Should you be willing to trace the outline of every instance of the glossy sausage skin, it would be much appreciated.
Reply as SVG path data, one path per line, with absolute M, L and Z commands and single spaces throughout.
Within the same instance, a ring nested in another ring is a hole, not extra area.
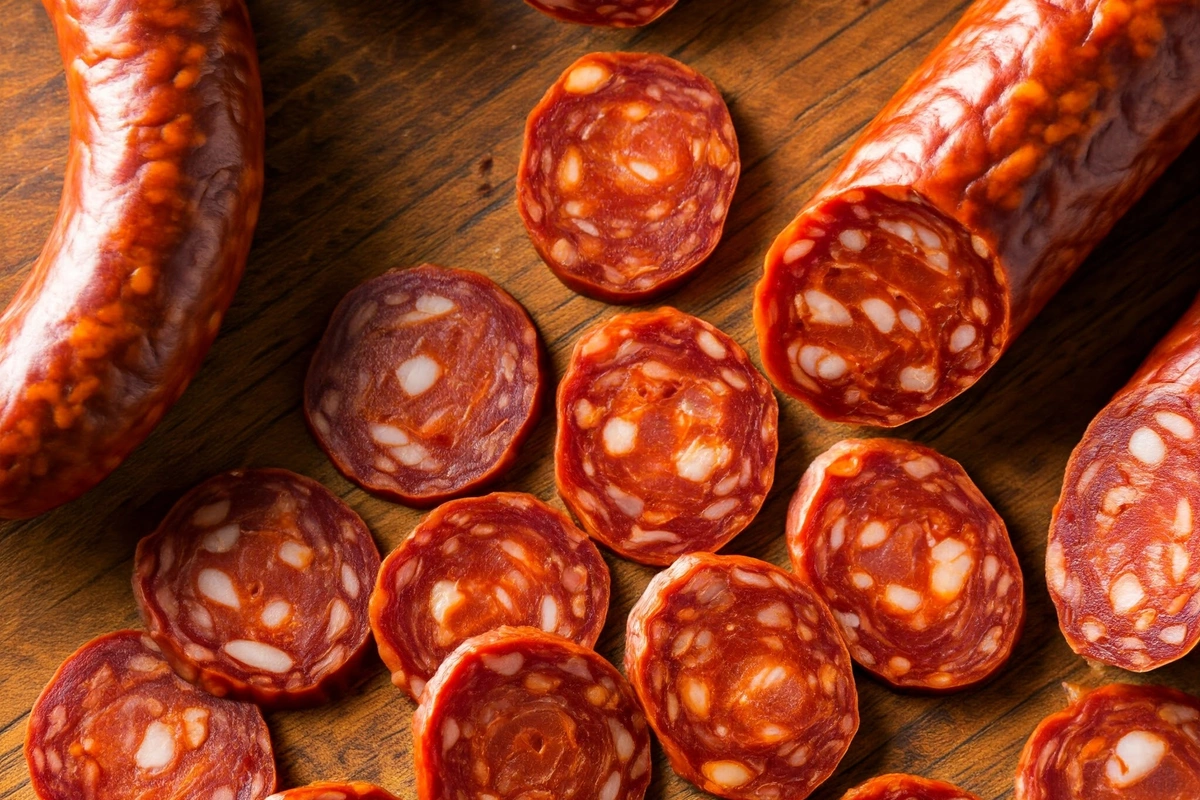
M 263 114 L 256 50 L 243 0 L 46 0 L 65 64 L 71 111 L 70 148 L 59 214 L 42 253 L 0 320 L 0 518 L 34 517 L 80 495 L 102 480 L 147 436 L 198 370 L 241 278 L 257 217 L 263 184 Z
M 827 182 L 771 247 L 756 294 L 755 318 L 766 371 L 781 389 L 808 402 L 823 418 L 892 427 L 932 412 L 976 382 L 1145 190 L 1200 131 L 1200 6 L 1192 0 L 978 0 L 866 130 Z
M 1046 560 L 1047 587 L 1057 610 L 1061 629 L 1072 650 L 1088 659 L 1138 672 L 1146 672 L 1186 656 L 1200 641 L 1200 540 L 1194 533 L 1194 518 L 1200 510 L 1200 320 L 1200 298 L 1150 354 L 1134 376 L 1094 418 L 1070 457 L 1050 526 Z

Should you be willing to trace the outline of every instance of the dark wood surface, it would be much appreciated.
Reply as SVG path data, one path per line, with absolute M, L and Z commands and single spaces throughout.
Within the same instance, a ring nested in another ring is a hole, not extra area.
M 138 625 L 130 584 L 132 550 L 188 487 L 217 472 L 240 466 L 281 466 L 314 477 L 342 496 L 365 518 L 385 554 L 407 534 L 421 514 L 359 491 L 339 475 L 308 436 L 300 409 L 302 376 L 334 304 L 352 286 L 387 269 L 426 261 L 484 271 L 527 306 L 545 339 L 558 377 L 579 331 L 614 308 L 575 295 L 554 280 L 529 244 L 512 199 L 525 115 L 564 67 L 590 50 L 628 49 L 662 52 L 702 70 L 724 91 L 739 133 L 744 170 L 723 241 L 697 279 L 663 300 L 729 331 L 758 360 L 750 316 L 751 290 L 767 247 L 862 128 L 965 9 L 960 0 L 688 0 L 647 30 L 595 30 L 558 24 L 514 0 L 250 0 L 263 70 L 267 125 L 267 194 L 246 278 L 201 374 L 147 442 L 106 482 L 82 499 L 37 519 L 0 526 L 0 798 L 32 798 L 22 748 L 28 709 L 59 663 L 81 644 L 104 631 Z M 1132 678 L 1200 692 L 1196 655 L 1144 677 L 1089 666 L 1071 653 L 1058 631 L 1042 570 L 1046 529 L 1068 454 L 1089 421 L 1200 290 L 1200 150 L 1194 145 L 1128 216 L 984 380 L 946 408 L 895 433 L 930 444 L 962 462 L 1007 521 L 1027 580 L 1028 622 L 1014 657 L 999 678 L 980 690 L 938 698 L 901 696 L 858 674 L 862 727 L 838 773 L 813 796 L 830 800 L 871 775 L 900 769 L 952 781 L 986 798 L 1010 797 L 1017 754 L 1038 720 L 1063 705 L 1062 681 L 1091 685 Z M 56 211 L 68 139 L 65 85 L 49 21 L 35 0 L 0 0 L 0 299 L 7 303 L 39 251 Z M 283 787 L 339 776 L 373 780 L 408 800 L 415 797 L 410 759 L 412 705 L 373 660 L 361 686 L 342 701 L 316 710 L 269 714 Z M 840 438 L 868 432 L 821 422 L 792 399 L 781 399 L 781 447 L 775 487 L 758 519 L 727 550 L 786 565 L 782 522 L 789 497 L 809 460 Z M 551 464 L 553 414 L 544 417 L 501 487 L 528 491 L 556 503 Z M 654 571 L 605 554 L 614 575 L 614 599 L 599 651 L 620 664 L 625 616 Z M 703 795 L 674 775 L 656 748 L 652 800 Z

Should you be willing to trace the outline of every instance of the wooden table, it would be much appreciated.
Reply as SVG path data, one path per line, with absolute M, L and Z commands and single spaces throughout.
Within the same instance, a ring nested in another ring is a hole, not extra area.
M 573 294 L 552 277 L 528 242 L 512 198 L 525 115 L 566 65 L 588 51 L 626 49 L 662 52 L 695 66 L 723 89 L 739 133 L 744 169 L 724 239 L 699 277 L 664 301 L 712 321 L 757 356 L 749 300 L 767 247 L 858 133 L 966 7 L 960 0 L 685 0 L 659 23 L 639 31 L 595 30 L 557 24 L 515 0 L 251 0 L 263 71 L 268 130 L 266 197 L 246 278 L 201 374 L 147 442 L 101 486 L 82 499 L 34 520 L 0 526 L 0 798 L 31 797 L 22 748 L 28 709 L 59 663 L 79 645 L 101 632 L 138 625 L 130 585 L 132 551 L 186 489 L 214 473 L 239 466 L 281 466 L 315 477 L 347 500 L 367 521 L 385 554 L 407 534 L 421 514 L 368 495 L 343 479 L 304 429 L 300 403 L 302 378 L 335 302 L 352 286 L 389 268 L 427 261 L 484 271 L 530 309 L 561 376 L 572 343 L 585 326 L 615 309 Z M 1089 421 L 1200 290 L 1200 147 L 1193 146 L 1130 214 L 984 380 L 940 412 L 897 431 L 960 460 L 1007 521 L 1027 580 L 1028 625 L 1003 675 L 980 690 L 938 698 L 899 696 L 859 673 L 862 728 L 838 772 L 813 798 L 829 800 L 873 774 L 902 769 L 953 781 L 985 798 L 1009 797 L 1018 753 L 1036 723 L 1065 702 L 1060 684 L 1151 679 L 1200 694 L 1196 656 L 1141 678 L 1111 669 L 1093 669 L 1071 653 L 1059 633 L 1042 570 L 1047 525 L 1069 452 Z M 0 297 L 7 303 L 39 251 L 57 208 L 68 138 L 65 83 L 48 19 L 35 0 L 0 0 Z M 357 692 L 326 708 L 269 715 L 283 787 L 339 776 L 375 781 L 409 800 L 414 797 L 410 750 L 412 703 L 390 684 L 375 660 Z M 782 522 L 789 497 L 808 461 L 840 438 L 868 432 L 821 422 L 796 401 L 784 398 L 776 485 L 758 519 L 726 549 L 786 565 Z M 551 461 L 554 418 L 546 415 L 501 486 L 555 499 Z M 654 571 L 605 554 L 614 575 L 614 599 L 599 651 L 620 664 L 625 617 Z M 703 794 L 674 775 L 657 747 L 652 800 Z

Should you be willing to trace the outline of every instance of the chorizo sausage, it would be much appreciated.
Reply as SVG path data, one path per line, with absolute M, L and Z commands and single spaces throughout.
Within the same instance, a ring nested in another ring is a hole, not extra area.
M 414 717 L 414 760 L 418 800 L 452 800 L 465 797 L 489 797 L 503 800 L 574 797 L 601 800 L 642 800 L 651 778 L 650 739 L 646 721 L 627 682 L 613 666 L 593 651 L 564 638 L 532 628 L 503 627 L 466 640 L 444 661 L 428 684 Z
M 764 366 L 774 383 L 827 419 L 892 427 L 930 413 L 978 381 L 1116 222 L 1200 131 L 1200 6 L 1189 0 L 1148 0 L 1134 3 L 1105 0 L 978 0 L 869 126 L 818 193 L 771 246 L 755 296 L 754 314 Z
M 1024 624 L 1023 576 L 1004 523 L 958 463 L 926 447 L 898 439 L 844 440 L 817 458 L 804 474 L 789 509 L 785 528 L 794 572 L 813 587 L 833 611 L 854 660 L 881 679 L 899 688 L 936 691 L 958 690 L 984 681 L 1007 662 Z
M 681 284 L 708 258 L 720 239 L 740 171 L 738 144 L 730 114 L 715 84 L 691 68 L 663 55 L 634 53 L 591 53 L 572 63 L 528 117 L 518 174 L 517 205 L 536 250 L 561 282 L 581 294 L 610 302 L 641 302 Z
M 499 476 L 511 465 L 540 412 L 544 385 L 544 370 L 536 331 L 526 311 L 507 292 L 481 273 L 428 265 L 387 272 L 355 288 L 338 305 L 311 362 L 304 389 L 305 414 L 314 437 L 343 475 L 366 489 L 410 505 L 429 506 L 467 492 Z
M 61 666 L 40 695 L 30 714 L 25 749 L 33 791 L 40 800 L 69 800 L 115 798 L 134 800 L 262 800 L 274 791 L 276 777 L 271 743 L 264 719 L 255 705 L 215 697 L 178 678 L 149 636 L 128 629 L 98 637 L 75 652 Z
M 29 518 L 76 498 L 106 477 L 146 438 L 198 370 L 241 278 L 258 214 L 263 182 L 263 110 L 254 40 L 243 0 L 174 0 L 162 3 L 44 0 L 58 35 L 71 107 L 71 139 L 63 194 L 57 220 L 31 273 L 0 319 L 0 518 Z
M 399 800 L 394 795 L 376 786 L 363 782 L 320 782 L 279 792 L 270 796 L 266 800 Z
M 778 407 L 770 386 L 733 339 L 706 322 L 668 307 L 653 311 L 618 315 L 585 331 L 577 343 L 557 395 L 558 429 L 555 451 L 555 474 L 559 493 L 592 536 L 627 558 L 647 564 L 667 565 L 682 553 L 720 548 L 747 526 L 758 512 L 772 484 L 778 444 Z
M 908 774 L 888 774 L 873 778 L 848 791 L 841 800 L 981 800 L 976 795 L 966 792 L 951 784 Z
M 626 634 L 625 671 L 675 772 L 704 790 L 731 800 L 802 800 L 833 773 L 859 727 L 857 696 L 849 656 L 831 614 L 811 588 L 779 568 L 752 558 L 695 553 L 684 556 L 654 577 L 630 613 Z
M 621 28 L 642 26 L 654 21 L 675 6 L 678 0 L 525 0 L 528 5 L 560 21 L 579 24 Z
M 258 469 L 225 473 L 200 484 L 181 498 L 156 530 L 139 542 L 135 556 L 134 593 L 148 631 L 179 675 L 218 696 L 228 695 L 272 707 L 311 705 L 325 701 L 356 677 L 356 668 L 367 651 L 369 637 L 368 600 L 381 558 L 369 531 L 357 514 L 319 483 L 282 469 Z
M 1111 684 L 1081 695 L 1079 690 L 1068 686 L 1071 699 L 1069 707 L 1042 720 L 1026 744 L 1018 762 L 1014 800 L 1162 800 L 1200 797 L 1200 699 L 1166 687 Z
M 1148 357 L 1130 381 L 1094 419 L 1071 455 L 1050 526 L 1046 557 L 1047 586 L 1057 609 L 1060 626 L 1073 651 L 1090 659 L 1141 673 L 1185 656 L 1200 639 L 1200 537 L 1193 535 L 1193 509 L 1200 509 L 1200 440 L 1196 436 L 1200 418 L 1200 304 L 1198 300 Z
M 610 597 L 610 574 L 597 548 L 563 513 L 524 493 L 496 493 L 481 497 L 450 501 L 431 512 L 384 561 L 370 603 L 370 621 L 383 661 L 391 671 L 393 683 L 417 700 L 440 663 L 465 639 L 502 626 L 533 626 L 592 648 L 603 629 Z

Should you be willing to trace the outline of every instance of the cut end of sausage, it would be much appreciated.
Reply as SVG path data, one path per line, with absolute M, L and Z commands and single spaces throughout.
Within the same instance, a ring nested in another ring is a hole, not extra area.
M 1200 639 L 1200 595 L 1195 594 L 1200 568 L 1200 537 L 1193 535 L 1200 499 L 1196 465 L 1200 462 L 1200 407 L 1191 391 L 1171 384 L 1151 384 L 1119 397 L 1096 417 L 1071 456 L 1050 528 L 1046 562 L 1047 585 L 1057 610 L 1061 629 L 1074 651 L 1088 659 L 1142 673 L 1179 659 L 1191 651 Z
M 765 273 L 756 290 L 755 319 L 764 364 L 771 379 L 784 391 L 807 402 L 817 414 L 830 420 L 893 427 L 931 413 L 974 383 L 1000 357 L 1008 331 L 1008 300 L 989 245 L 915 195 L 888 188 L 851 190 L 813 203 L 777 238 L 766 258 Z

